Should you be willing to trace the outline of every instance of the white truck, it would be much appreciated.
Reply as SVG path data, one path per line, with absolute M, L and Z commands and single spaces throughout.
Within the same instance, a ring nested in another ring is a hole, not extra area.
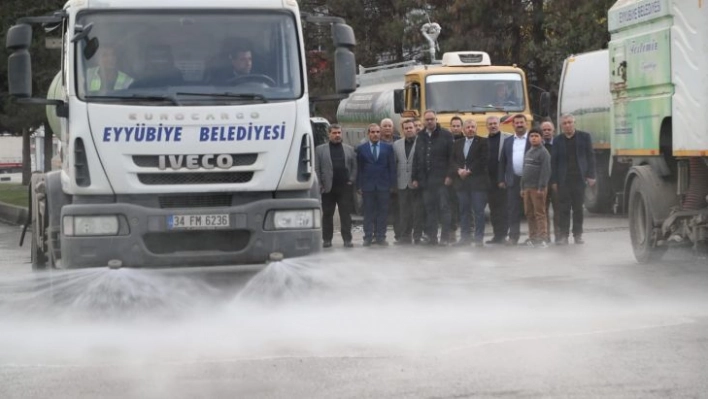
M 9 91 L 18 101 L 46 104 L 52 130 L 62 140 L 61 171 L 35 175 L 32 182 L 32 264 L 35 269 L 50 267 L 77 268 L 109 265 L 147 267 L 201 266 L 261 262 L 278 253 L 286 257 L 305 255 L 320 249 L 321 237 L 319 192 L 313 171 L 314 145 L 310 117 L 302 26 L 303 21 L 331 24 L 335 51 L 337 92 L 344 96 L 355 89 L 356 64 L 351 50 L 355 44 L 353 30 L 340 19 L 301 14 L 296 0 L 170 0 L 69 0 L 62 10 L 48 16 L 23 18 L 7 32 Z M 61 67 L 45 99 L 32 98 L 30 46 L 32 42 L 32 23 L 61 33 Z M 247 52 L 252 66 L 250 73 L 237 70 L 237 59 Z
M 635 258 L 641 263 L 659 260 L 669 246 L 687 246 L 704 253 L 708 239 L 708 112 L 708 78 L 708 5 L 701 1 L 671 0 L 619 0 L 609 9 L 608 22 L 611 39 L 608 50 L 608 90 L 611 96 L 610 114 L 611 150 L 610 177 L 618 173 L 623 183 L 619 195 L 628 212 L 630 232 Z M 597 81 L 589 80 L 584 84 L 588 87 L 599 85 Z

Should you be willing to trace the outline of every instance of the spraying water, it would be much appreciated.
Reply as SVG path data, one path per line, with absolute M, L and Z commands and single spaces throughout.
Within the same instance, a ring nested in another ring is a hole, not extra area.
M 304 258 L 284 260 L 253 268 L 247 277 L 226 282 L 227 274 L 207 277 L 192 274 L 129 269 L 93 269 L 19 275 L 0 278 L 0 370 L 36 371 L 68 370 L 63 373 L 104 368 L 113 372 L 95 378 L 106 383 L 117 378 L 130 382 L 127 396 L 154 397 L 187 397 L 185 372 L 199 370 L 210 376 L 224 365 L 242 364 L 244 369 L 285 359 L 329 359 L 396 358 L 400 356 L 443 356 L 472 348 L 503 346 L 507 344 L 563 339 L 685 323 L 686 308 L 698 313 L 707 298 L 700 279 L 669 294 L 674 298 L 694 298 L 695 303 L 658 301 L 656 293 L 620 273 L 629 273 L 610 263 L 599 268 L 592 260 L 592 247 L 529 252 L 526 248 L 481 251 L 411 248 L 401 251 L 378 249 L 331 252 Z M 603 285 L 605 280 L 595 278 L 606 272 L 610 268 L 616 280 Z M 608 254 L 623 253 L 611 241 L 605 249 Z M 206 390 L 194 396 L 230 397 Z

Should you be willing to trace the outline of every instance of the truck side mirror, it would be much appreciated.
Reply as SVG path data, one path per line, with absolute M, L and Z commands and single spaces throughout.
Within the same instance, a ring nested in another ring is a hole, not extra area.
M 32 27 L 27 24 L 17 24 L 8 29 L 6 40 L 6 48 L 9 50 L 18 50 L 27 49 L 31 46 L 32 38 Z
M 394 113 L 399 114 L 403 113 L 405 108 L 405 101 L 404 90 L 402 89 L 398 89 L 394 90 L 394 96 L 393 100 L 394 104 Z
M 542 117 L 546 117 L 550 116 L 550 93 L 546 91 L 544 91 L 540 96 L 540 109 L 541 115 Z
M 31 45 L 32 39 L 32 27 L 28 24 L 18 24 L 8 29 L 6 40 L 6 48 L 12 52 L 8 57 L 8 90 L 10 95 L 17 98 L 30 98 L 32 95 L 32 85 L 31 56 L 28 49 Z
M 354 54 L 351 50 L 356 44 L 353 30 L 350 26 L 343 23 L 334 23 L 332 26 L 332 35 L 333 41 L 336 47 L 335 54 L 335 80 L 336 92 L 340 94 L 347 94 L 355 91 L 357 86 L 356 79 L 357 67 Z
M 354 53 L 348 49 L 343 47 L 340 47 L 335 50 L 335 80 L 336 92 L 342 94 L 347 94 L 355 91 L 357 86 L 356 81 L 356 72 L 357 68 Z
M 27 49 L 15 50 L 8 58 L 8 89 L 10 95 L 19 98 L 32 98 L 32 82 L 31 57 Z
M 353 30 L 349 25 L 342 23 L 334 23 L 332 26 L 332 36 L 335 47 L 344 47 L 349 49 L 353 48 L 356 44 L 355 36 Z

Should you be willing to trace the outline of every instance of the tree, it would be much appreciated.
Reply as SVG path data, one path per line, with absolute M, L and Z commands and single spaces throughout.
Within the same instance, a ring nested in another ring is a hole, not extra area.
M 19 104 L 10 98 L 8 94 L 8 82 L 3 78 L 0 82 L 0 132 L 7 132 L 17 135 L 23 135 L 23 184 L 28 184 L 30 171 L 29 142 L 29 137 L 46 119 L 44 107 L 31 105 Z M 48 35 L 39 27 L 34 27 L 33 32 L 33 44 L 31 49 L 33 74 L 32 81 L 34 96 L 39 97 L 44 97 L 53 78 L 59 69 L 60 55 L 58 51 L 46 49 L 44 45 L 45 40 Z M 5 32 L 22 17 L 44 15 L 61 9 L 65 0 L 3 0 L 3 6 L 0 10 L 0 29 Z M 7 76 L 7 62 L 8 52 L 3 45 L 0 49 L 0 75 Z
M 571 54 L 606 48 L 609 38 L 607 31 L 607 12 L 615 0 L 599 0 L 591 2 L 580 2 L 576 0 L 457 0 L 451 1 L 431 0 L 432 15 L 444 27 L 439 41 L 444 51 L 479 50 L 486 51 L 497 65 L 516 64 L 525 70 L 530 84 L 556 94 L 563 60 Z M 537 96 L 532 96 L 532 106 L 537 102 Z

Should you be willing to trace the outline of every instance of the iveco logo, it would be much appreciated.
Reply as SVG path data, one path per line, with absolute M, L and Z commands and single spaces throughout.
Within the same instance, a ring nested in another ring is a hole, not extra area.
M 246 116 L 244 113 L 239 112 L 239 113 L 186 113 L 173 113 L 169 114 L 165 113 L 128 113 L 128 120 L 139 121 L 155 121 L 159 122 L 168 121 L 221 121 L 244 120 Z M 259 119 L 260 116 L 258 112 L 252 112 L 249 116 L 253 119 Z
M 183 169 L 197 169 L 201 168 L 206 169 L 213 169 L 217 168 L 222 169 L 228 169 L 232 167 L 234 162 L 232 156 L 227 154 L 216 155 L 212 154 L 206 155 L 158 155 L 158 167 L 161 171 L 170 168 L 174 170 Z

